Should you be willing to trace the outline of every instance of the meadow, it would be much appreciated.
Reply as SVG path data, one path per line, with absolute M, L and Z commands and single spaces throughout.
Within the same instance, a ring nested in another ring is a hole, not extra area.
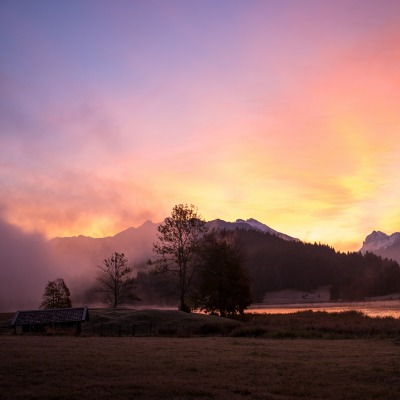
M 400 338 L 400 319 L 391 317 L 373 318 L 356 311 L 336 312 L 314 311 L 309 310 L 286 314 L 255 314 L 249 313 L 242 317 L 235 319 L 221 318 L 217 316 L 194 313 L 186 313 L 174 310 L 136 310 L 90 309 L 90 322 L 84 325 L 82 335 L 93 335 L 93 325 L 95 325 L 95 336 L 100 334 L 99 327 L 103 326 L 103 335 L 108 336 L 118 336 L 120 327 L 122 327 L 122 336 L 131 336 L 131 327 L 133 323 L 136 328 L 136 335 L 178 336 L 178 337 L 214 335 L 238 337 L 286 338 L 327 339 L 374 338 Z M 149 332 L 150 325 L 152 330 Z
M 153 336 L 100 337 L 91 335 L 90 322 L 79 336 L 67 335 L 12 335 L 8 332 L 0 336 L 0 400 L 41 399 L 47 400 L 158 399 L 190 400 L 229 399 L 349 399 L 353 400 L 384 399 L 396 399 L 400 390 L 400 320 L 392 318 L 370 318 L 356 312 L 339 313 L 307 312 L 283 315 L 250 315 L 243 321 L 233 321 L 205 315 L 180 313 L 176 311 L 91 310 L 91 321 L 105 326 L 120 323 L 155 323 L 158 329 Z M 172 332 L 164 329 L 172 324 L 176 326 L 191 326 L 190 335 L 187 330 Z
M 50 400 L 80 399 L 84 400 L 121 399 L 172 399 L 176 400 L 241 399 L 350 399 L 354 400 L 379 399 L 385 400 L 398 398 L 400 390 L 400 344 L 393 340 L 372 339 L 334 340 L 298 339 L 288 340 L 223 337 L 192 337 L 188 338 L 164 337 L 77 337 L 43 336 L 2 336 L 0 356 L 0 399 L 5 400 L 39 399 Z

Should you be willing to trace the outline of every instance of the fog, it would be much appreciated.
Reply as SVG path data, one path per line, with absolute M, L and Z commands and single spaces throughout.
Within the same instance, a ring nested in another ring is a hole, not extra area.
M 148 221 L 138 228 L 130 228 L 112 237 L 97 239 L 82 236 L 66 238 L 56 238 L 47 242 L 45 237 L 38 233 L 28 233 L 0 218 L 0 234 L 1 238 L 0 247 L 0 312 L 27 309 L 37 309 L 41 302 L 43 292 L 48 281 L 63 278 L 71 293 L 72 306 L 90 305 L 99 304 L 95 294 L 97 266 L 115 251 L 124 252 L 135 272 L 139 269 L 143 268 L 144 262 L 152 253 L 152 245 L 156 238 L 157 225 Z
M 55 256 L 47 241 L 40 233 L 27 233 L 0 218 L 0 312 L 27 309 L 37 309 L 40 305 L 44 289 L 48 281 L 53 280 L 59 277 L 63 278 L 70 289 L 72 302 L 83 302 L 90 299 L 89 293 L 92 281 L 91 274 L 88 269 L 78 269 L 67 265 L 65 261 Z

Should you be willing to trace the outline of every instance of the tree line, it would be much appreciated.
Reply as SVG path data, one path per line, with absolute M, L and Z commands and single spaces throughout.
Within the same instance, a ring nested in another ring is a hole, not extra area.
M 264 296 L 268 292 L 290 289 L 305 291 L 312 291 L 321 286 L 330 286 L 330 300 L 362 300 L 368 297 L 380 296 L 400 292 L 400 266 L 396 261 L 383 258 L 372 253 L 348 252 L 339 252 L 327 245 L 285 240 L 275 235 L 254 230 L 237 229 L 234 234 L 236 240 L 243 247 L 243 267 L 250 282 L 252 301 L 259 303 L 263 301 Z M 169 305 L 168 284 L 162 285 L 159 278 L 143 268 L 137 275 L 138 287 L 142 300 L 151 302 L 162 301 Z M 230 235 L 233 233 L 221 231 L 220 235 Z
M 266 292 L 288 289 L 295 289 L 305 291 L 311 291 L 321 286 L 331 286 L 331 300 L 362 300 L 366 297 L 378 296 L 400 291 L 400 267 L 396 261 L 385 259 L 371 253 L 363 254 L 359 252 L 338 252 L 329 246 L 316 243 L 312 244 L 298 241 L 287 241 L 271 234 L 254 231 L 239 231 L 238 236 L 243 243 L 247 251 L 245 266 L 251 278 L 253 295 L 256 302 L 261 302 Z
M 365 298 L 400 292 L 400 268 L 398 263 L 370 253 L 351 252 L 345 253 L 335 251 L 332 247 L 316 243 L 312 244 L 299 241 L 287 241 L 275 235 L 254 230 L 209 231 L 194 205 L 179 204 L 174 207 L 170 216 L 158 227 L 157 240 L 153 247 L 154 256 L 144 264 L 134 278 L 134 271 L 123 254 L 115 252 L 98 267 L 96 292 L 104 304 L 115 308 L 141 299 L 144 304 L 172 305 L 179 301 L 179 310 L 186 311 L 197 309 L 225 316 L 241 313 L 253 302 L 261 302 L 266 292 L 292 289 L 311 291 L 321 286 L 330 285 L 331 300 L 361 300 Z M 69 291 L 62 278 L 47 284 L 41 308 L 69 307 Z

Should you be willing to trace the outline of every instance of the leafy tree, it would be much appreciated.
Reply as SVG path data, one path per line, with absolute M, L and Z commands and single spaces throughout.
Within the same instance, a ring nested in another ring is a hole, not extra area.
M 59 278 L 54 281 L 49 281 L 46 286 L 42 297 L 42 301 L 39 307 L 44 309 L 67 308 L 72 307 L 70 296 L 70 292 L 63 279 Z
M 218 313 L 223 317 L 236 314 L 243 314 L 245 309 L 251 304 L 251 293 L 250 282 L 246 272 L 243 266 L 244 256 L 244 252 L 237 239 L 234 232 L 223 231 L 219 233 L 214 232 L 207 236 L 203 243 L 201 253 L 202 267 L 199 276 L 197 290 L 194 297 L 194 304 L 204 311 L 211 313 Z
M 128 261 L 123 253 L 114 252 L 111 256 L 103 261 L 102 265 L 98 266 L 99 270 L 99 274 L 96 278 L 99 284 L 98 288 L 95 291 L 101 295 L 101 301 L 112 308 L 116 308 L 121 305 L 131 302 L 135 300 L 140 300 L 133 294 L 136 284 L 136 279 L 132 275 L 133 271 L 132 268 L 127 266 Z
M 196 272 L 196 259 L 203 237 L 207 232 L 206 223 L 199 214 L 197 209 L 194 205 L 180 204 L 174 206 L 170 217 L 166 218 L 163 223 L 158 226 L 158 242 L 153 245 L 153 250 L 157 256 L 155 271 L 158 273 L 169 273 L 175 276 L 178 291 L 177 294 L 179 298 L 179 309 L 183 311 L 190 312 L 190 308 L 186 302 L 187 296 Z

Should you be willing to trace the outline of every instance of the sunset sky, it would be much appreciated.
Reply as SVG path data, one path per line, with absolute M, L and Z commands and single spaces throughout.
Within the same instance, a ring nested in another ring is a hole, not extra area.
M 220 218 L 227 221 L 254 218 L 275 229 L 305 241 L 327 243 L 340 250 L 359 250 L 366 235 L 377 229 L 391 234 L 400 230 L 400 0 L 220 0 L 42 1 L 4 0 L 0 2 L 0 218 L 28 232 L 42 232 L 46 237 L 78 235 L 107 236 L 149 220 L 159 222 L 169 215 L 173 206 L 179 203 L 195 204 L 205 220 Z

